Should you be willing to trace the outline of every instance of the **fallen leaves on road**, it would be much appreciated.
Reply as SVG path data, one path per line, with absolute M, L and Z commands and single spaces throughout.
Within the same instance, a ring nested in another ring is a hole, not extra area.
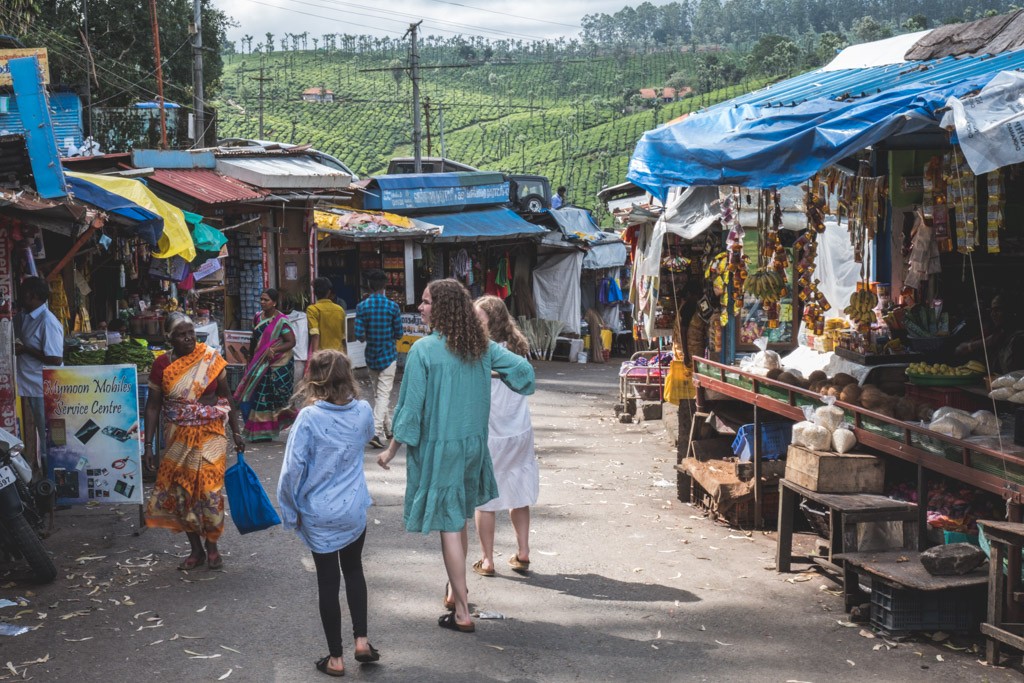
M 223 649 L 232 652 L 240 654 L 243 654 L 239 650 L 223 645 L 218 645 Z
M 862 629 L 858 632 L 860 636 L 868 639 L 874 639 L 876 636 L 871 632 L 866 629 Z
M 232 673 L 233 672 L 233 668 L 229 668 L 224 674 L 220 676 L 217 680 L 224 680 L 228 678 Z

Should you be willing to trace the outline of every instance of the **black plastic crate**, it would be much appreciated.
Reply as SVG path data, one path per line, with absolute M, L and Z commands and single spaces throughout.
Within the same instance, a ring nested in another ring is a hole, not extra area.
M 986 586 L 975 586 L 966 588 L 925 591 L 900 588 L 872 577 L 871 590 L 871 625 L 884 633 L 897 634 L 919 631 L 972 631 L 977 628 L 983 617 L 986 605 Z

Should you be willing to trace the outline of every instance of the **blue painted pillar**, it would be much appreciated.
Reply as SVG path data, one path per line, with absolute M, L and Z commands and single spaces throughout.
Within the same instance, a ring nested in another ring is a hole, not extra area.
M 26 144 L 38 194 L 42 197 L 50 199 L 67 196 L 68 192 L 51 119 L 48 98 L 36 56 L 12 59 L 8 62 L 19 111 L 25 131 Z

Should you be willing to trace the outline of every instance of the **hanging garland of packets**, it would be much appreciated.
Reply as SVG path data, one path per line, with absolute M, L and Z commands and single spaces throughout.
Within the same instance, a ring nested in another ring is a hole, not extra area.
M 1002 170 L 998 169 L 987 173 L 988 200 L 987 205 L 987 253 L 1000 253 L 999 231 L 1003 229 L 1004 225 L 1005 187 Z
M 728 230 L 727 246 L 726 251 L 719 253 L 709 264 L 705 272 L 705 281 L 711 283 L 714 295 L 719 298 L 722 307 L 719 319 L 721 327 L 727 326 L 730 314 L 738 316 L 742 313 L 744 288 L 748 277 L 748 259 L 743 252 L 743 244 L 744 232 L 739 219 L 739 188 L 733 188 L 729 195 L 722 199 L 721 220 L 724 228 Z
M 813 277 L 816 269 L 817 238 L 825 229 L 824 221 L 827 209 L 826 196 L 828 185 L 823 185 L 816 175 L 808 186 L 806 196 L 806 210 L 809 228 L 794 243 L 797 276 L 796 287 L 797 296 L 803 304 L 803 322 L 818 335 L 824 333 L 824 314 L 832 307 L 825 296 L 819 289 L 820 281 Z
M 947 162 L 947 206 L 953 209 L 957 251 L 962 254 L 972 253 L 978 244 L 977 222 L 976 179 L 960 149 L 956 147 L 946 156 Z M 998 231 L 995 238 L 998 245 Z
M 748 278 L 745 290 L 761 301 L 763 310 L 767 313 L 768 328 L 775 329 L 779 327 L 780 300 L 788 294 L 786 271 L 789 265 L 785 248 L 781 244 L 779 233 L 782 223 L 781 199 L 778 192 L 762 191 L 759 196 L 758 209 L 758 270 Z

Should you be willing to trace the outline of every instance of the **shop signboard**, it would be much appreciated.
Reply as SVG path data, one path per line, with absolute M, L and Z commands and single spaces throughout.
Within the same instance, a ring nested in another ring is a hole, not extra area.
M 13 277 L 11 261 L 10 223 L 4 219 L 0 219 L 0 427 L 13 434 L 18 434 L 17 423 L 15 389 L 14 383 L 15 371 L 12 310 L 13 298 Z
M 13 82 L 10 71 L 9 60 L 17 58 L 36 56 L 42 76 L 43 83 L 50 83 L 50 76 L 48 64 L 48 53 L 46 48 L 11 48 L 9 49 L 0 49 L 0 86 L 11 86 Z
M 43 386 L 50 478 L 55 483 L 57 504 L 79 504 L 89 502 L 143 504 L 143 488 L 141 472 L 140 411 L 136 365 L 126 364 L 43 368 Z

